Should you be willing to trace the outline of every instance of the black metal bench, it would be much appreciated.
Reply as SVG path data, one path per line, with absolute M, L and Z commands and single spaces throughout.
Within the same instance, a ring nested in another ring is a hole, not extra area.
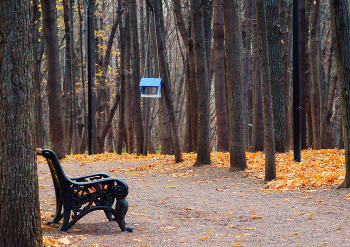
M 108 220 L 117 222 L 121 230 L 132 232 L 133 228 L 125 226 L 125 216 L 128 209 L 128 203 L 125 198 L 128 193 L 128 186 L 123 180 L 116 178 L 104 173 L 98 173 L 74 178 L 66 176 L 55 153 L 51 150 L 42 148 L 37 148 L 37 154 L 41 155 L 46 158 L 51 172 L 56 196 L 56 213 L 51 223 L 58 223 L 63 217 L 63 222 L 61 231 L 66 231 L 76 223 L 80 219 L 87 214 L 96 210 L 103 210 Z

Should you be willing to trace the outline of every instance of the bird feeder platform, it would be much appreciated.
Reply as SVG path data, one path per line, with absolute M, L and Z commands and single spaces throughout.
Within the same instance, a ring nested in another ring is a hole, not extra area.
M 142 78 L 140 82 L 139 86 L 141 89 L 141 97 L 160 98 L 161 98 L 161 94 L 162 80 L 161 78 Z

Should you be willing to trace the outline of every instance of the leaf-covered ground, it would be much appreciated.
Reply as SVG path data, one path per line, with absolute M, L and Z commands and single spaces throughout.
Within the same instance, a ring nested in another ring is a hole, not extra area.
M 344 178 L 345 172 L 344 162 L 345 162 L 344 150 L 332 149 L 325 149 L 321 150 L 302 150 L 302 162 L 293 162 L 293 152 L 276 154 L 276 166 L 277 180 L 268 183 L 268 187 L 272 189 L 299 189 L 313 187 L 317 187 L 340 184 Z M 104 153 L 106 154 L 88 155 L 71 155 L 62 160 L 62 162 L 79 162 L 83 164 L 89 162 L 132 162 L 137 161 L 156 160 L 151 164 L 128 170 L 152 170 L 161 172 L 178 169 L 184 167 L 193 166 L 196 160 L 196 154 L 192 153 L 188 154 L 183 154 L 183 162 L 176 164 L 174 156 L 168 155 L 161 155 L 157 154 L 145 156 L 137 156 L 133 154 L 128 154 L 118 155 L 114 153 Z M 245 172 L 249 173 L 260 179 L 264 179 L 264 167 L 265 157 L 262 152 L 253 153 L 247 152 L 246 156 L 248 168 Z M 229 153 L 215 152 L 211 152 L 211 167 L 229 167 L 230 161 Z
M 98 155 L 73 155 L 61 160 L 62 166 L 69 177 L 97 172 L 106 172 L 125 180 L 131 189 L 128 198 L 130 208 L 126 217 L 127 224 L 135 229 L 133 233 L 120 232 L 116 222 L 107 222 L 102 212 L 88 214 L 76 224 L 66 233 L 59 231 L 59 225 L 49 226 L 44 225 L 52 218 L 55 208 L 54 190 L 46 163 L 40 157 L 38 167 L 44 239 L 45 246 L 201 246 L 350 246 L 350 227 L 348 223 L 350 194 L 347 189 L 339 190 L 334 189 L 344 179 L 344 150 L 307 150 L 302 152 L 302 163 L 293 162 L 293 153 L 278 154 L 276 158 L 277 180 L 264 184 L 264 153 L 247 153 L 248 169 L 243 172 L 233 173 L 228 171 L 230 154 L 217 152 L 211 154 L 212 164 L 204 167 L 192 167 L 196 159 L 196 154 L 183 154 L 184 162 L 174 163 L 174 156 L 160 155 L 141 156 L 108 154 Z

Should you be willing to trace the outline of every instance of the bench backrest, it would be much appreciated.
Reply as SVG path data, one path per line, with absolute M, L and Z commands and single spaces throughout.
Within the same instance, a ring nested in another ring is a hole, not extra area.
M 57 192 L 58 189 L 60 193 L 64 194 L 60 196 L 68 196 L 70 195 L 69 190 L 69 186 L 68 179 L 65 174 L 62 168 L 55 152 L 49 149 L 39 148 L 37 148 L 37 154 L 39 154 L 46 158 L 51 173 L 57 196 L 58 190 Z

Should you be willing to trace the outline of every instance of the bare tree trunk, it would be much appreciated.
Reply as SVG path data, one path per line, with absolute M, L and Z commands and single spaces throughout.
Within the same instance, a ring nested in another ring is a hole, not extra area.
M 124 113 L 125 113 L 125 63 L 125 50 L 126 46 L 125 41 L 125 30 L 122 23 L 119 25 L 120 37 L 120 63 L 119 67 L 120 73 L 120 104 L 119 109 L 118 128 L 117 141 L 116 150 L 117 154 L 122 154 L 123 142 L 123 134 L 125 117 Z M 121 0 L 118 0 L 118 11 L 120 15 L 122 10 Z
M 275 151 L 281 153 L 286 152 L 287 148 L 286 141 L 286 131 L 284 94 L 283 89 L 286 82 L 282 81 L 282 64 L 281 41 L 279 11 L 279 1 L 275 0 L 267 0 L 265 8 L 266 10 L 266 16 L 269 16 L 266 19 L 266 24 L 268 53 L 270 77 L 270 81 L 272 97 L 274 131 L 275 147 Z
M 169 124 L 169 119 L 168 112 L 166 107 L 166 103 L 164 98 L 159 99 L 159 117 L 158 115 L 159 123 L 159 130 L 161 142 L 161 154 L 173 154 L 173 149 L 171 144 L 172 142 Z
M 190 31 L 186 29 L 181 11 L 181 7 L 180 0 L 174 0 L 173 3 L 174 11 L 177 23 L 177 26 L 181 34 L 184 43 L 186 48 L 186 53 L 188 58 L 189 78 L 188 76 L 189 90 L 188 98 L 189 102 L 189 113 L 188 117 L 190 118 L 189 124 L 190 122 L 190 132 L 191 144 L 192 148 L 191 151 L 197 151 L 197 127 L 198 117 L 197 104 L 196 81 L 196 64 L 193 42 Z M 191 26 L 191 23 L 188 25 Z
M 215 76 L 215 101 L 217 120 L 217 127 L 218 137 L 217 150 L 220 151 L 227 152 L 229 148 L 228 122 L 227 117 L 225 83 L 225 61 L 224 38 L 223 8 L 223 0 L 214 0 L 213 4 L 214 6 L 214 24 L 213 28 L 214 34 L 214 54 L 213 65 L 210 65 L 214 68 Z
M 127 138 L 128 138 L 127 145 L 127 152 L 129 153 L 133 153 L 134 151 L 134 137 L 132 113 L 132 97 L 131 74 L 131 69 L 130 64 L 131 54 L 131 50 L 130 43 L 131 45 L 130 28 L 130 20 L 129 13 L 127 13 L 125 19 L 125 94 L 125 116 L 126 120 Z
M 36 247 L 43 246 L 40 211 L 37 166 L 35 149 L 36 145 L 35 118 L 35 87 L 33 61 L 31 27 L 32 23 L 30 18 L 31 6 L 29 1 L 19 0 L 21 1 L 1 1 L 0 6 L 0 14 L 1 18 L 0 25 L 0 129 L 0 202 L 0 246 L 4 247 L 23 246 L 31 246 Z M 41 1 L 44 6 L 47 14 L 47 2 Z M 55 2 L 49 2 L 54 6 Z
M 133 87 L 133 92 L 134 122 L 136 125 L 135 131 L 136 143 L 136 151 L 137 155 L 141 155 L 143 152 L 143 140 L 144 136 L 143 131 L 143 127 L 141 109 L 141 103 L 139 86 L 140 78 L 141 80 L 140 73 L 140 62 L 139 39 L 137 23 L 138 22 L 137 11 L 136 0 L 131 0 L 130 4 L 131 8 L 131 25 L 133 50 L 132 69 L 132 74 L 133 82 L 132 86 Z
M 241 22 L 239 12 L 239 4 L 237 0 L 224 0 L 223 3 L 225 35 L 226 74 L 225 72 L 226 80 L 226 90 L 228 110 L 229 132 L 230 145 L 229 149 L 230 153 L 230 171 L 244 170 L 247 166 L 246 162 L 245 147 L 244 124 L 244 115 L 243 108 L 244 110 L 243 87 L 242 60 L 242 49 Z
M 71 60 L 71 39 L 70 35 L 69 16 L 69 6 L 68 4 L 69 0 L 63 0 L 63 6 L 64 12 L 63 16 L 64 21 L 65 37 L 66 44 L 65 49 L 65 56 L 64 54 L 65 59 L 64 72 L 65 70 L 63 84 L 64 93 L 63 91 L 64 112 L 65 136 L 64 135 L 65 141 L 65 154 L 71 154 L 72 146 L 73 125 L 72 124 L 72 94 L 71 87 L 72 83 L 71 78 L 72 78 L 71 71 L 72 66 L 71 65 L 72 61 Z
M 118 107 L 118 105 L 120 101 L 120 94 L 117 94 L 113 105 L 108 116 L 108 118 L 104 127 L 102 131 L 100 139 L 102 140 L 98 143 L 98 153 L 103 153 L 104 151 L 104 145 L 105 141 L 104 141 L 106 137 L 109 130 L 110 130 L 112 121 L 115 113 Z
M 331 118 L 333 114 L 332 108 L 335 96 L 335 91 L 337 83 L 337 78 L 336 76 L 332 78 L 330 84 L 329 95 L 327 107 L 327 111 L 325 115 L 326 120 L 326 139 L 325 148 L 334 148 L 335 146 L 335 144 L 333 140 L 333 136 L 331 122 Z M 330 56 L 331 59 L 334 56 Z M 333 52 L 333 49 L 330 50 Z
M 245 53 L 243 67 L 244 92 L 244 104 L 245 136 L 247 150 L 251 144 L 251 139 L 248 135 L 251 133 L 249 128 L 251 125 L 251 121 L 252 121 L 249 107 L 251 98 L 248 94 L 249 90 L 250 80 L 251 58 L 252 33 L 252 12 L 254 8 L 253 2 L 251 0 L 247 0 L 245 8 L 244 16 L 245 20 L 245 40 L 243 40 L 245 49 Z
M 265 180 L 269 181 L 276 178 L 275 155 L 274 128 L 273 121 L 272 98 L 270 86 L 269 63 L 268 55 L 267 38 L 267 30 L 265 24 L 265 15 L 264 4 L 263 0 L 255 0 L 256 5 L 257 17 L 259 41 L 260 50 L 260 62 L 262 87 L 263 105 L 264 138 L 265 158 Z
M 201 8 L 199 1 L 194 0 L 193 3 L 192 17 L 193 23 L 194 38 L 196 61 L 196 79 L 197 91 L 198 113 L 198 121 L 197 126 L 198 130 L 197 147 L 197 159 L 195 165 L 199 166 L 211 163 L 210 162 L 210 150 L 209 139 L 210 133 L 209 120 L 210 112 L 209 91 L 208 72 L 208 68 L 206 52 L 206 47 L 204 43 L 205 37 L 204 32 L 204 28 L 203 11 L 199 8 Z
M 345 152 L 345 164 L 346 170 L 344 182 L 339 186 L 342 188 L 350 188 L 350 139 L 349 141 L 350 133 L 350 97 L 349 99 L 350 91 L 350 76 L 349 72 L 350 66 L 350 25 L 349 2 L 346 0 L 330 0 L 330 8 L 334 51 L 337 62 L 338 74 L 339 81 L 338 86 L 340 96 L 341 114 L 343 133 Z
M 317 26 L 320 23 L 319 18 L 320 0 L 316 0 L 316 4 L 312 5 L 312 25 L 310 33 L 310 64 L 312 80 L 311 93 L 311 112 L 312 116 L 313 144 L 313 149 L 321 149 L 320 126 L 320 117 L 319 84 L 319 69 L 317 61 L 318 54 L 317 51 L 318 44 L 317 39 Z
M 47 63 L 48 72 L 47 87 L 49 110 L 50 136 L 52 145 L 51 147 L 55 152 L 60 160 L 62 158 L 65 156 L 64 145 L 63 121 L 61 109 L 61 97 L 60 71 L 59 62 L 59 50 L 57 33 L 56 10 L 56 5 L 55 1 L 49 0 L 43 0 L 42 3 L 43 23 L 45 36 Z
M 179 140 L 177 127 L 174 110 L 173 101 L 170 89 L 170 84 L 169 86 L 170 81 L 168 75 L 168 71 L 166 62 L 165 49 L 165 45 L 162 34 L 160 31 L 163 30 L 162 25 L 164 25 L 163 20 L 163 15 L 162 8 L 160 0 L 155 0 L 154 9 L 155 13 L 156 30 L 157 30 L 156 34 L 158 42 L 158 48 L 160 68 L 163 82 L 162 93 L 164 93 L 165 98 L 170 121 L 172 138 L 173 145 L 175 156 L 175 162 L 182 162 L 182 157 Z
M 72 84 L 71 82 L 72 90 L 72 127 L 73 135 L 72 133 L 73 145 L 73 154 L 78 154 L 79 152 L 78 136 L 77 117 L 77 109 L 76 104 L 77 106 L 76 87 L 75 68 L 76 68 L 75 64 L 74 39 L 74 27 L 73 22 L 74 18 L 73 9 L 73 0 L 70 0 L 69 3 L 70 29 L 70 46 L 71 53 L 70 51 L 71 69 L 71 78 Z
M 33 55 L 34 63 L 33 61 L 34 71 L 35 92 L 36 106 L 35 112 L 36 132 L 36 141 L 37 139 L 36 147 L 44 147 L 43 137 L 44 127 L 43 129 L 42 112 L 42 105 L 40 85 L 40 78 L 39 65 L 40 61 L 38 59 L 38 47 L 40 43 L 38 39 L 39 30 L 38 32 L 39 23 L 38 25 L 39 13 L 38 0 L 34 0 L 32 10 L 32 20 L 31 18 L 32 25 L 31 29 L 33 48 Z
M 253 65 L 252 71 L 253 93 L 252 126 L 252 152 L 264 151 L 264 144 L 263 121 L 263 117 L 262 113 L 263 111 L 262 106 L 261 83 L 261 76 L 260 63 L 258 50 L 258 46 L 257 25 L 255 20 L 253 28 L 254 34 L 252 42 L 252 50 L 254 51 L 252 59 L 252 67 Z M 253 11 L 254 21 L 256 18 L 255 7 L 254 6 Z

